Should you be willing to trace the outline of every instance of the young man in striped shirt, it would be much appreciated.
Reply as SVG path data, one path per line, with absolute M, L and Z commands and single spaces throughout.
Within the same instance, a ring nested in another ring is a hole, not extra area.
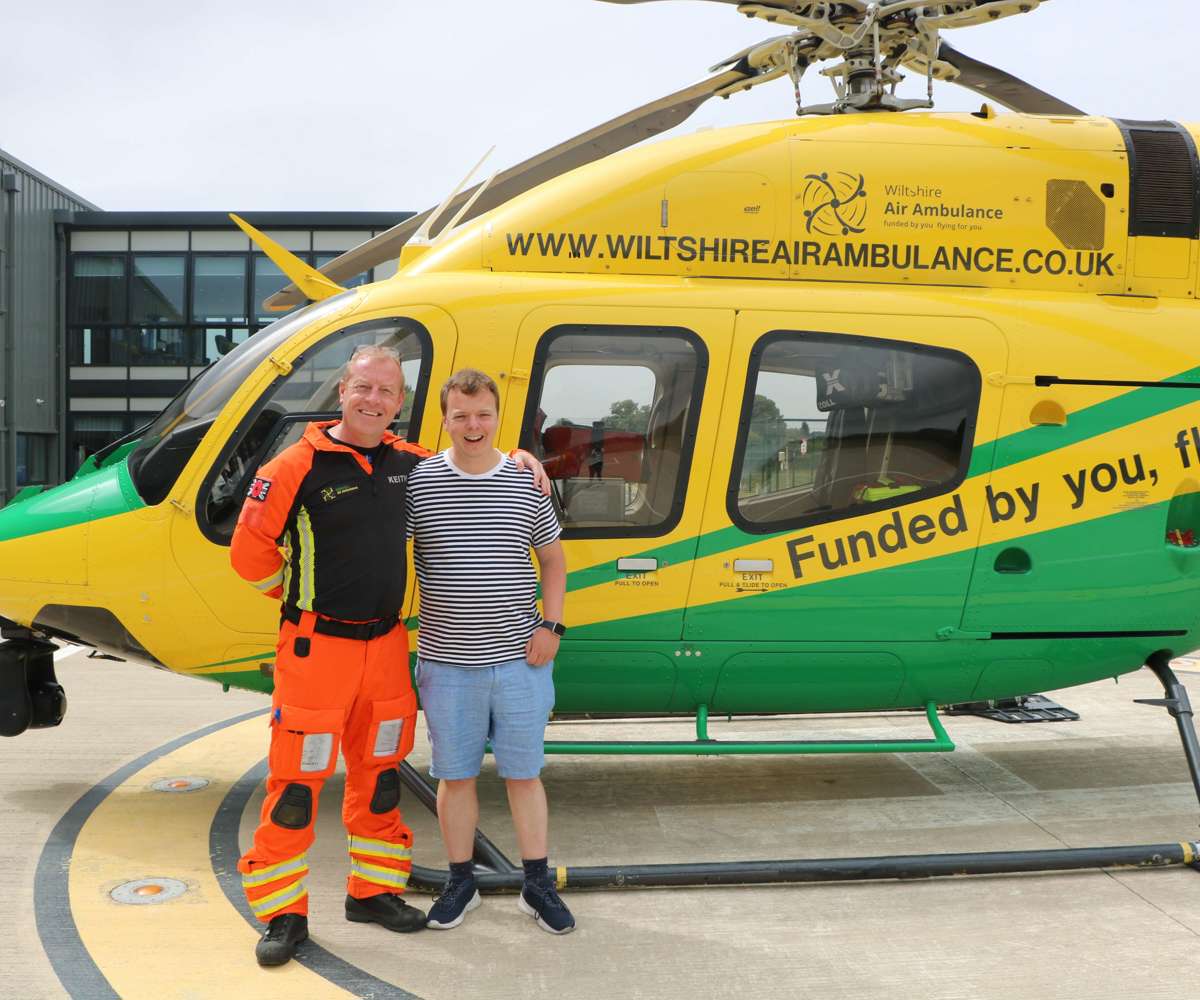
M 407 485 L 408 522 L 414 539 L 414 563 L 421 592 L 417 679 L 432 745 L 431 775 L 438 779 L 438 820 L 450 864 L 450 880 L 429 913 L 429 928 L 455 928 L 480 901 L 473 873 L 473 841 L 478 819 L 476 784 L 486 742 L 490 737 L 499 775 L 503 776 L 526 875 L 518 906 L 545 930 L 561 935 L 575 928 L 574 918 L 559 897 L 547 865 L 548 807 L 541 779 L 544 731 L 554 700 L 552 666 L 564 628 L 565 560 L 551 498 L 529 489 L 529 477 L 492 446 L 498 423 L 499 395 L 495 382 L 482 372 L 464 368 L 442 387 L 441 403 L 451 448 L 413 470 Z M 539 560 L 544 618 L 538 612 L 531 547 Z

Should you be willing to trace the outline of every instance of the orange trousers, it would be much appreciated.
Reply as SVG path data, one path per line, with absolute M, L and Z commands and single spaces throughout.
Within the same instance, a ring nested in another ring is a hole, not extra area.
M 314 633 L 315 615 L 306 611 L 298 625 L 284 621 L 277 646 L 266 795 L 252 847 L 239 861 L 244 891 L 255 915 L 265 923 L 284 913 L 308 914 L 308 893 L 304 883 L 321 788 L 336 767 L 339 744 L 347 766 L 343 809 L 350 859 L 347 893 L 357 898 L 404 891 L 411 871 L 411 831 L 402 821 L 398 807 L 400 790 L 398 766 L 412 748 L 417 700 L 411 686 L 407 634 L 401 623 L 384 636 L 364 641 Z

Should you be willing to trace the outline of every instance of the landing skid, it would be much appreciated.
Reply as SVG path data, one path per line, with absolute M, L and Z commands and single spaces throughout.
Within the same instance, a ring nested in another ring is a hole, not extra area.
M 1045 872 L 1111 868 L 1160 868 L 1186 864 L 1200 871 L 1200 841 L 1050 850 L 815 859 L 607 866 L 562 867 L 556 869 L 558 888 L 702 887 L 709 886 L 923 878 L 945 876 Z M 1169 654 L 1156 654 L 1146 663 L 1164 687 L 1165 698 L 1138 700 L 1144 704 L 1164 706 L 1175 719 L 1198 800 L 1200 796 L 1200 749 L 1187 692 L 1169 667 Z M 519 891 L 523 881 L 523 871 L 501 852 L 480 830 L 475 831 L 474 858 L 479 889 L 492 892 Z M 401 780 L 420 802 L 436 814 L 436 791 L 427 779 L 406 762 L 400 765 Z M 447 870 L 413 865 L 410 886 L 430 892 L 440 891 L 450 875 Z
M 1079 714 L 1058 704 L 1042 695 L 1027 695 L 1009 699 L 963 703 L 943 707 L 942 712 L 946 715 L 971 715 L 1009 724 L 1072 721 L 1079 721 Z
M 1154 673 L 1163 686 L 1166 697 L 1162 699 L 1136 699 L 1137 703 L 1166 707 L 1170 715 L 1175 719 L 1196 794 L 1200 801 L 1200 747 L 1195 730 L 1193 713 L 1186 688 L 1182 685 L 1170 667 L 1170 656 L 1164 652 L 1151 655 L 1146 664 Z

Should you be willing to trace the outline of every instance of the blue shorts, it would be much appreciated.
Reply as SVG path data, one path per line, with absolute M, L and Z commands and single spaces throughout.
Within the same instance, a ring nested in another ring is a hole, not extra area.
M 507 779 L 526 779 L 538 777 L 544 763 L 544 731 L 554 704 L 553 663 L 534 668 L 522 658 L 486 667 L 466 667 L 418 658 L 416 676 L 432 749 L 431 777 L 455 781 L 478 776 L 487 740 L 491 741 L 499 775 Z

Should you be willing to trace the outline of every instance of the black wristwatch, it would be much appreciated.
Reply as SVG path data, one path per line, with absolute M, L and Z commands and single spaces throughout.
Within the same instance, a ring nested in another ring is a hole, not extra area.
M 540 623 L 539 627 L 547 629 L 560 637 L 565 636 L 566 628 L 562 623 L 554 621 L 544 620 Z

